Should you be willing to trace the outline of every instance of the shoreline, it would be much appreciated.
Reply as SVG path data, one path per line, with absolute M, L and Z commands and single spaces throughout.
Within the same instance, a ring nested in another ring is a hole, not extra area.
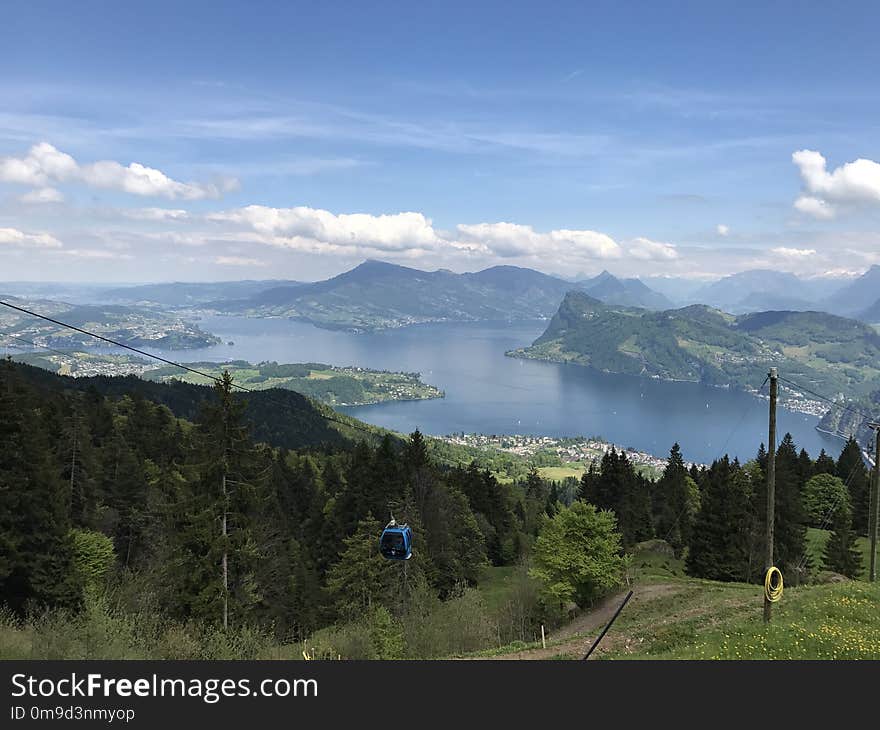
M 573 365 L 591 370 L 598 373 L 672 383 L 686 383 L 725 390 L 735 390 L 762 400 L 769 400 L 769 396 L 749 386 L 744 387 L 734 384 L 717 384 L 703 383 L 697 380 L 669 377 L 637 375 L 622 373 L 594 368 L 590 364 L 581 362 L 574 359 L 569 360 L 544 357 L 537 357 L 525 354 L 523 349 L 505 351 L 506 357 L 565 365 Z M 791 399 L 780 393 L 779 405 L 789 411 L 816 417 L 820 421 L 832 409 L 819 400 L 801 399 Z

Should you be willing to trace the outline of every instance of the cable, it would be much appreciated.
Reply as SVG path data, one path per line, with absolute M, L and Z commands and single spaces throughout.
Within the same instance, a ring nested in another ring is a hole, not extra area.
M 217 383 L 221 383 L 221 378 L 191 367 L 148 352 L 115 340 L 66 323 L 1 300 L 0 304 L 22 313 L 86 335 L 144 356 L 201 376 Z M 318 415 L 325 420 L 375 436 L 377 435 L 376 431 L 361 425 L 355 420 L 351 423 L 337 419 L 318 410 Z M 268 393 L 268 390 L 259 390 L 246 387 L 233 382 L 232 387 L 247 393 Z M 277 400 L 277 404 L 289 409 L 289 404 Z M 54 351 L 67 356 L 77 357 L 75 353 L 63 353 Z M 28 342 L 23 338 L 10 334 L 13 338 Z M 35 347 L 40 347 L 31 342 Z
M 134 352 L 141 355 L 145 356 L 219 382 L 219 378 L 190 367 L 147 352 L 138 348 L 60 321 L 34 312 L 0 300 L 0 304 L 25 314 L 35 317 L 108 343 Z M 233 383 L 233 387 L 249 392 L 254 392 L 249 389 Z
M 716 459 L 721 458 L 728 444 L 736 431 L 740 428 L 746 417 L 752 404 L 750 401 L 743 410 L 741 417 L 730 431 L 721 448 Z M 672 523 L 666 535 L 663 539 L 666 543 L 683 515 L 688 508 L 688 505 L 685 505 Z M 760 394 L 770 378 L 769 373 L 757 391 L 756 395 Z
M 831 519 L 843 499 L 848 498 L 850 484 L 858 468 L 862 465 L 861 462 L 856 462 L 850 472 L 844 484 L 844 489 L 837 497 L 834 502 L 824 516 L 817 529 L 826 530 L 830 525 Z M 806 568 L 807 563 L 810 557 L 809 550 L 806 546 L 805 551 L 796 566 L 796 571 L 799 573 Z
M 786 383 L 790 386 L 806 392 L 822 400 L 827 402 L 833 406 L 853 413 L 861 416 L 866 419 L 870 419 L 874 417 L 858 409 L 851 407 L 829 398 L 814 391 L 798 384 L 779 375 L 778 380 Z
M 783 577 L 781 572 L 776 566 L 772 566 L 766 571 L 764 585 L 764 593 L 766 600 L 772 603 L 778 602 L 781 598 L 783 594 Z M 778 577 L 778 580 L 773 580 Z

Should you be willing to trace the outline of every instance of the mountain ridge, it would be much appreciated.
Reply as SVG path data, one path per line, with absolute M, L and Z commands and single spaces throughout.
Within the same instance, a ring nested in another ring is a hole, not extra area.
M 771 366 L 778 366 L 792 381 L 835 397 L 842 394 L 850 398 L 858 398 L 880 387 L 880 333 L 860 321 L 822 312 L 767 311 L 736 316 L 702 304 L 658 312 L 606 305 L 581 292 L 569 292 L 545 330 L 531 346 L 507 353 L 516 357 L 574 363 L 609 372 L 756 390 Z M 807 394 L 791 392 L 786 395 L 809 402 Z
M 606 272 L 599 282 L 573 283 L 529 268 L 506 265 L 500 265 L 474 272 L 454 273 L 447 270 L 425 271 L 377 260 L 366 260 L 354 268 L 323 281 L 291 287 L 275 287 L 240 301 L 213 303 L 218 309 L 256 316 L 281 316 L 307 321 L 319 326 L 360 331 L 383 329 L 425 322 L 453 321 L 526 320 L 550 318 L 568 291 L 601 284 L 603 288 L 599 293 L 616 302 L 631 303 L 647 306 L 668 305 L 668 299 L 636 280 L 620 280 Z

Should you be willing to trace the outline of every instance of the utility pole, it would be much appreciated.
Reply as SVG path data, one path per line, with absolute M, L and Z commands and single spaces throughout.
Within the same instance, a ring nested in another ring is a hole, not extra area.
M 222 491 L 223 503 L 222 526 L 223 545 L 222 566 L 223 594 L 223 625 L 224 631 L 228 629 L 228 571 L 227 514 L 228 516 L 225 458 L 224 460 L 224 468 L 222 476 Z
M 776 411 L 778 391 L 778 371 L 776 367 L 772 367 L 769 372 L 770 388 L 768 451 L 767 480 L 766 533 L 766 547 L 765 574 L 774 564 L 774 534 L 775 512 L 775 471 L 776 449 Z M 764 622 L 769 622 L 771 618 L 772 604 L 765 591 L 763 614 Z
M 75 405 L 72 413 L 73 423 L 73 440 L 70 471 L 69 490 L 69 501 L 68 514 L 72 514 L 73 508 L 75 485 L 76 462 L 78 443 L 78 415 Z
M 878 525 L 880 514 L 880 423 L 876 422 L 868 424 L 875 433 L 875 452 L 873 476 L 870 493 L 869 508 L 870 565 L 869 574 L 869 580 L 873 583 L 876 579 L 876 568 Z

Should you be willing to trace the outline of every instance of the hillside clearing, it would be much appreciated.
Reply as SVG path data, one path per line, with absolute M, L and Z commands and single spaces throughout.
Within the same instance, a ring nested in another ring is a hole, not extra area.
M 880 659 L 880 585 L 857 581 L 787 588 L 782 599 L 774 608 L 773 621 L 765 626 L 762 616 L 762 590 L 758 585 L 689 579 L 680 574 L 680 562 L 654 554 L 643 553 L 635 556 L 636 577 L 632 587 L 635 594 L 596 651 L 593 658 L 617 659 Z M 539 643 L 517 644 L 468 657 L 517 660 L 582 658 L 625 595 L 625 588 L 548 636 L 546 650 Z

